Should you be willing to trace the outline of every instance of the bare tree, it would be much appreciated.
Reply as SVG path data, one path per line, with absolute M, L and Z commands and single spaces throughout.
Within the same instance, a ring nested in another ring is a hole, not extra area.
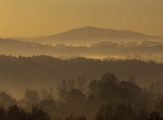
M 131 75 L 130 74 L 128 81 L 135 85 L 137 85 L 137 82 L 135 81 L 135 77 Z
M 61 101 L 65 100 L 66 96 L 68 92 L 68 90 L 67 85 L 65 80 L 62 80 L 62 82 L 58 89 L 58 97 L 59 101 Z
M 72 91 L 75 87 L 75 84 L 74 79 L 69 79 L 68 82 L 67 86 L 68 90 L 68 91 Z
M 43 100 L 47 98 L 48 92 L 46 88 L 42 88 L 42 90 L 40 92 L 41 97 Z
M 52 88 L 49 90 L 45 89 L 47 88 L 42 88 L 41 92 L 40 90 L 40 95 L 42 100 L 49 99 L 50 96 L 53 100 L 54 98 L 54 92 Z
M 77 86 L 80 91 L 84 92 L 87 87 L 87 80 L 85 76 L 78 76 L 77 80 L 76 84 L 77 82 Z
M 40 101 L 39 94 L 36 90 L 30 90 L 27 88 L 26 92 L 25 90 L 25 95 L 24 99 L 26 103 L 27 106 L 35 105 Z

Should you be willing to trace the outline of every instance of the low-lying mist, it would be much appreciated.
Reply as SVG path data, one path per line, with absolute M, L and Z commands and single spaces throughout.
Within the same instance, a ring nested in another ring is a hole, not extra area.
M 138 83 L 139 86 L 143 87 L 148 85 L 154 81 L 162 81 L 163 79 L 162 73 L 163 69 L 163 63 L 157 63 L 153 61 L 144 61 L 133 59 L 129 60 L 129 59 L 124 60 L 120 59 L 112 59 L 110 58 L 101 60 L 99 59 L 90 59 L 82 57 L 78 57 L 69 59 L 62 59 L 49 56 L 37 56 L 25 57 L 21 56 L 17 57 L 12 56 L 0 55 L 0 87 L 2 91 L 6 91 L 12 95 L 16 98 L 19 99 L 23 97 L 24 91 L 27 88 L 36 89 L 40 89 L 44 87 L 53 88 L 54 90 L 58 89 L 58 84 L 64 79 L 69 80 L 67 79 L 72 79 L 76 80 L 80 76 L 85 76 L 88 81 L 95 79 L 99 79 L 103 73 L 110 72 L 116 74 L 119 79 L 124 80 L 128 80 L 129 76 L 133 76 Z
M 49 45 L 37 43 L 25 42 L 12 40 L 4 39 L 0 39 L 0 54 L 10 55 L 15 56 L 23 56 L 42 55 L 46 55 L 50 56 L 63 58 L 80 57 L 94 58 L 98 59 L 109 58 L 131 59 L 135 59 L 147 61 L 152 60 L 158 62 L 162 62 L 163 60 L 163 42 L 146 41 L 140 42 L 128 42 L 124 43 L 122 42 L 118 43 L 112 42 L 105 42 L 93 43 L 89 45 L 85 46 L 67 45 L 61 44 Z
M 137 83 L 135 77 L 131 76 L 126 80 L 122 80 L 118 79 L 116 75 L 112 73 L 108 72 L 104 74 L 98 79 L 95 79 L 88 81 L 85 76 L 79 76 L 76 80 L 72 79 L 62 80 L 59 85 L 57 91 L 47 88 L 43 88 L 39 90 L 27 88 L 23 93 L 23 97 L 18 101 L 9 94 L 4 91 L 0 91 L 0 105 L 1 103 L 0 112 L 2 118 L 3 116 L 3 120 L 8 120 L 9 118 L 17 120 L 31 120 L 35 119 L 44 120 L 112 120 L 116 119 L 129 120 L 153 120 L 152 118 L 162 119 L 161 114 L 163 110 L 162 108 L 163 96 L 163 82 L 153 82 L 148 86 L 141 88 Z
M 112 42 L 108 41 L 89 44 L 88 46 L 58 44 L 52 45 L 4 39 L 0 39 L 0 106 L 0 115 L 6 120 L 10 118 L 18 120 L 30 120 L 35 118 L 42 120 L 88 120 L 86 119 L 95 120 L 109 120 L 113 119 L 134 120 L 152 120 L 153 117 L 157 117 L 161 119 L 163 98 L 163 74 L 162 76 L 163 68 L 163 42 L 150 41 L 136 42 Z

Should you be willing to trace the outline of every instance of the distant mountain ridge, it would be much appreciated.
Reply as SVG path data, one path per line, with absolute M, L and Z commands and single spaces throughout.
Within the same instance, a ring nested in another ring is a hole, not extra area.
M 142 38 L 150 37 L 157 38 L 155 37 L 160 38 L 162 37 L 157 36 L 153 36 L 144 34 L 137 32 L 126 30 L 117 30 L 109 29 L 99 28 L 93 27 L 89 26 L 91 27 L 86 27 L 73 29 L 66 32 L 61 33 L 47 37 L 48 38 L 64 38 L 65 35 L 67 37 L 78 38 L 76 37 L 81 38 L 131 38 L 129 37 Z
M 163 40 L 163 37 L 148 35 L 137 32 L 126 30 L 117 30 L 109 29 L 99 28 L 88 26 L 89 27 L 85 27 L 73 29 L 68 31 L 53 35 L 49 36 L 32 39 L 29 39 L 34 42 L 38 42 L 46 44 L 57 44 L 61 43 L 66 44 L 75 44 L 90 43 L 99 42 L 103 41 L 122 42 L 125 40 L 130 41 L 134 41 L 157 40 Z

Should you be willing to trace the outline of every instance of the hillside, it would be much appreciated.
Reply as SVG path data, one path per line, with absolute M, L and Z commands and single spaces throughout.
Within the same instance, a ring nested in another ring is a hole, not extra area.
M 119 30 L 107 29 L 92 27 L 85 27 L 81 28 L 78 28 L 74 29 L 61 33 L 49 36 L 37 38 L 31 39 L 18 39 L 21 40 L 26 41 L 30 41 L 47 44 L 58 44 L 63 43 L 61 44 L 76 45 L 85 45 L 97 42 L 108 41 L 116 42 L 133 41 L 141 41 L 152 40 L 159 41 L 163 40 L 163 38 L 158 36 L 153 36 L 140 33 L 132 31 L 126 30 Z
M 149 85 L 152 81 L 161 81 L 163 78 L 162 74 L 163 68 L 163 64 L 159 64 L 154 62 L 148 62 L 137 60 L 119 60 L 107 59 L 102 61 L 100 60 L 81 58 L 75 58 L 64 60 L 57 58 L 46 56 L 44 56 L 20 57 L 22 56 L 16 57 L 10 56 L 0 55 L 0 85 L 1 91 L 6 91 L 11 94 L 17 97 L 23 96 L 24 92 L 24 90 L 28 87 L 32 89 L 40 89 L 44 87 L 57 89 L 62 80 L 74 79 L 76 80 L 78 76 L 86 76 L 88 82 L 94 79 L 98 79 L 102 76 L 101 75 L 107 72 L 110 72 L 116 74 L 119 79 L 120 77 L 120 80 L 128 80 L 129 76 L 134 76 L 136 81 L 137 81 L 140 86 L 145 86 Z
M 17 56 L 24 56 L 41 55 L 45 55 L 57 57 L 63 56 L 66 57 L 74 57 L 76 56 L 94 58 L 101 58 L 99 59 L 111 57 L 127 59 L 134 59 L 149 60 L 153 60 L 159 62 L 163 62 L 163 52 L 162 54 L 163 48 L 163 42 L 161 42 L 145 41 L 140 43 L 134 42 L 123 43 L 107 42 L 101 42 L 92 44 L 89 46 L 76 46 L 60 44 L 54 45 L 56 46 L 42 44 L 33 42 L 26 42 L 13 40 L 5 39 L 0 39 L 0 54 L 10 55 Z

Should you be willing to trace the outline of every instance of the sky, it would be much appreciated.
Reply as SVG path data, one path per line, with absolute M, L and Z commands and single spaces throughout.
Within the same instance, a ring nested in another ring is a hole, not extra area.
M 66 31 L 71 29 L 83 27 L 88 26 L 92 26 L 102 28 L 109 28 L 119 30 L 125 29 L 126 30 L 130 30 L 152 35 L 163 36 L 163 0 L 0 0 L 0 37 L 9 36 L 25 36 L 46 35 L 50 35 L 55 34 Z

